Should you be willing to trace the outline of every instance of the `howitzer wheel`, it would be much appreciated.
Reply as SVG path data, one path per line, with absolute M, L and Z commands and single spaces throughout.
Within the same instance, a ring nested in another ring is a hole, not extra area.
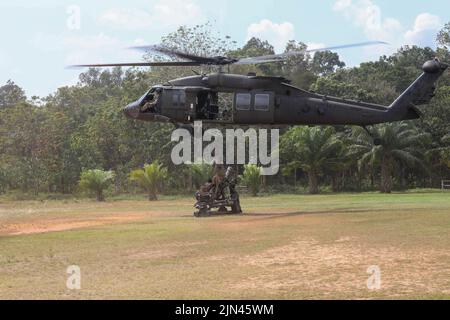
M 201 208 L 197 211 L 194 212 L 194 216 L 197 217 L 207 217 L 211 216 L 211 211 L 206 207 L 202 207 L 204 208 Z

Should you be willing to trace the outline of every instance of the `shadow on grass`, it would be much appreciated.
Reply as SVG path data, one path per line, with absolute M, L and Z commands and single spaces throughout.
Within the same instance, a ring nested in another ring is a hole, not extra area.
M 388 212 L 401 211 L 405 210 L 400 208 L 398 209 L 357 209 L 353 208 L 351 209 L 344 209 L 317 211 L 299 211 L 284 213 L 245 213 L 241 214 L 219 213 L 212 214 L 211 216 L 198 218 L 206 218 L 232 217 L 240 217 L 242 218 L 249 217 L 262 218 L 256 220 L 265 220 L 282 218 L 286 218 L 298 216 L 321 215 L 351 214 L 356 214 Z M 185 215 L 182 217 L 189 217 L 191 216 Z

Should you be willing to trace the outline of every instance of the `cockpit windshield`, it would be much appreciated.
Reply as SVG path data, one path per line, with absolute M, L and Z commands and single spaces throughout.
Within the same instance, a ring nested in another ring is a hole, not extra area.
M 152 88 L 145 94 L 139 99 L 139 105 L 141 109 L 141 112 L 146 112 L 157 113 L 158 111 L 158 105 L 160 93 L 162 92 L 162 88 Z

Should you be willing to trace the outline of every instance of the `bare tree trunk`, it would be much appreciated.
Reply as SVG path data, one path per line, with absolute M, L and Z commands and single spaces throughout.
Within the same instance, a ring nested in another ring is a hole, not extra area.
M 383 193 L 391 193 L 392 191 L 392 182 L 391 163 L 390 158 L 385 156 L 382 160 L 381 169 L 381 186 L 380 191 Z
M 267 176 L 263 175 L 261 178 L 262 190 L 266 192 L 267 192 Z
M 97 201 L 101 202 L 105 201 L 104 195 L 103 194 L 103 190 L 97 190 L 96 193 L 96 197 Z
M 156 193 L 154 191 L 150 191 L 148 195 L 148 200 L 151 201 L 156 201 L 158 200 L 157 197 Z
M 294 186 L 296 189 L 297 185 L 297 168 L 295 168 L 294 171 Z
M 331 184 L 332 190 L 335 194 L 336 193 L 340 191 L 339 181 L 339 177 L 340 178 L 338 173 L 334 173 L 332 174 L 331 175 Z
M 185 183 L 185 188 L 190 191 L 195 190 L 196 186 L 194 186 L 193 177 L 192 171 L 190 169 L 188 173 L 187 186 Z
M 319 193 L 318 182 L 318 178 L 316 173 L 311 171 L 309 173 L 308 171 L 309 187 L 309 193 L 312 194 L 317 194 Z

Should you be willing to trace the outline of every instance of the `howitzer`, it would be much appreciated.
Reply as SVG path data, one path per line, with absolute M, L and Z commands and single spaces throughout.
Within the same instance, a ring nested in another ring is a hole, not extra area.
M 236 189 L 237 180 L 232 168 L 230 166 L 226 172 L 225 177 L 219 182 L 214 183 L 210 182 L 202 186 L 200 190 L 195 195 L 197 201 L 194 207 L 198 210 L 194 212 L 195 217 L 209 216 L 216 214 L 242 214 L 242 208 L 241 210 L 239 195 Z M 230 211 L 226 208 L 229 207 Z M 212 211 L 216 209 L 218 211 Z

